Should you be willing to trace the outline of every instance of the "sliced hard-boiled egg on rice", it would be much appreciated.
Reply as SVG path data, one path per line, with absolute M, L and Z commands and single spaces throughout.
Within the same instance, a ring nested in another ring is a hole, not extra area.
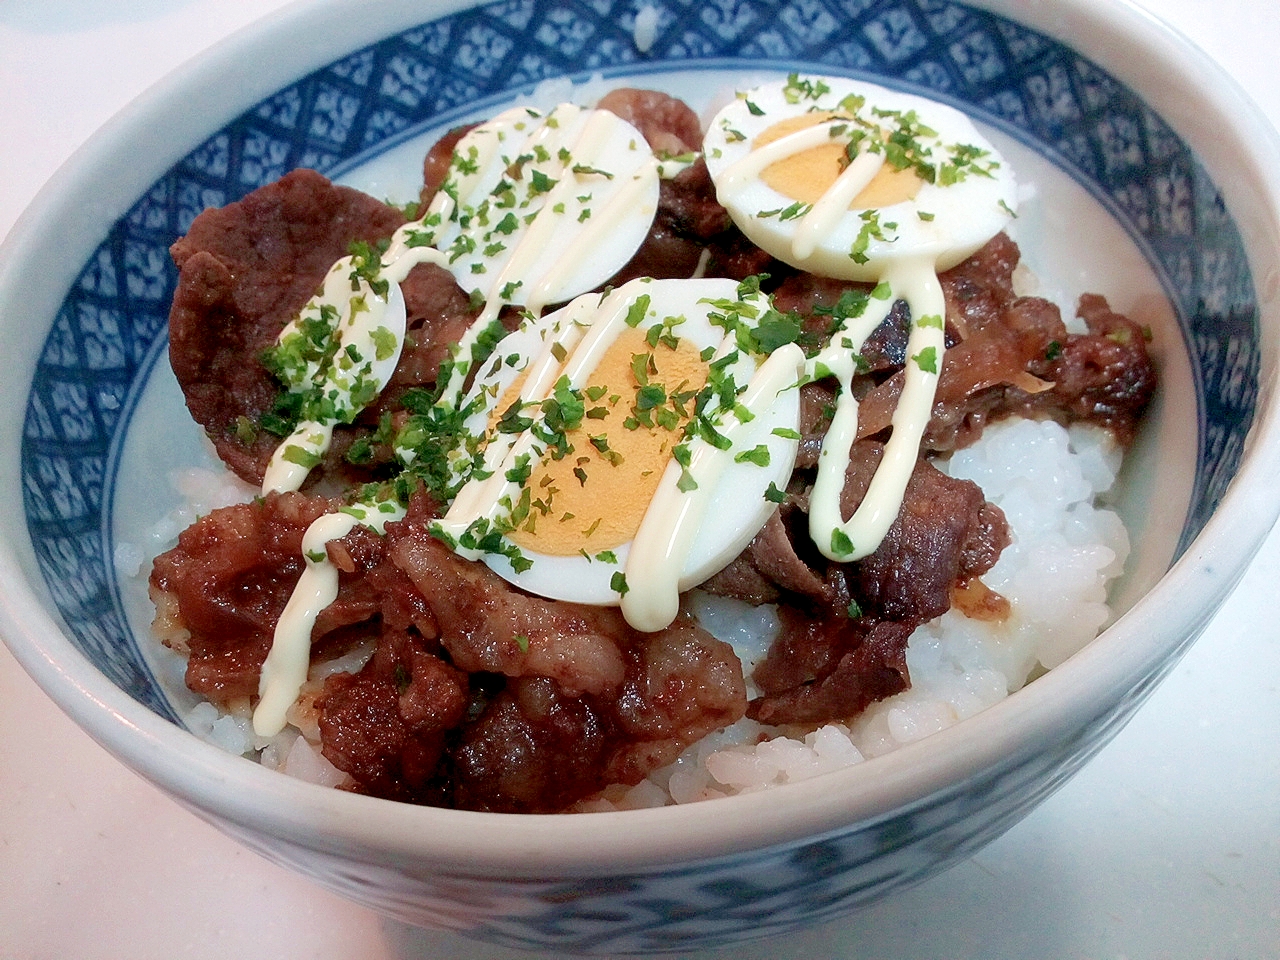
M 544 115 L 533 108 L 515 107 L 467 132 L 455 147 L 447 176 L 422 219 L 418 242 L 437 247 L 446 254 L 446 265 L 464 290 L 477 291 L 493 311 L 505 303 L 525 306 L 534 312 L 600 286 L 626 264 L 645 239 L 656 211 L 659 191 L 658 163 L 642 134 L 629 122 L 608 111 L 582 108 L 565 102 Z
M 678 593 L 713 575 L 737 555 L 768 520 L 790 476 L 798 444 L 799 378 L 805 357 L 795 341 L 799 324 L 774 312 L 756 286 L 721 279 L 658 280 L 641 279 L 602 295 L 590 293 L 541 318 L 533 318 L 499 343 L 466 396 L 467 431 L 481 439 L 482 455 L 437 529 L 462 555 L 483 560 L 517 586 L 546 597 L 596 604 L 621 604 L 628 620 L 640 629 L 660 629 L 676 616 Z
M 1010 169 L 964 113 L 935 101 L 846 78 L 793 76 L 740 94 L 714 117 L 704 139 L 704 152 L 719 198 L 741 230 L 761 248 L 793 266 L 828 277 L 875 282 L 900 260 L 924 260 L 940 271 L 956 265 L 988 241 L 1014 214 L 1017 187 Z

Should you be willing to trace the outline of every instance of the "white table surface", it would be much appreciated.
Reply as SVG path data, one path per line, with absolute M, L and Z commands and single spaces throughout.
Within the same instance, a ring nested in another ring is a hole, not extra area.
M 964 865 L 840 923 L 707 956 L 750 958 L 1054 958 L 1058 960 L 1280 957 L 1280 622 L 1275 613 L 1280 575 L 1280 533 L 1275 533 L 1203 638 L 1124 731 L 1085 770 L 1019 825 Z M 111 759 L 52 705 L 0 645 L 0 960 L 307 958 L 326 960 L 529 956 L 387 921 L 256 857 L 179 807 Z M 116 110 L 175 66 L 231 32 L 284 4 L 283 0 L 0 0 L 0 235 L 7 231 L 55 168 Z M 1243 83 L 1275 123 L 1280 123 L 1280 11 L 1273 0 L 1144 0 L 1144 5 L 1193 37 Z

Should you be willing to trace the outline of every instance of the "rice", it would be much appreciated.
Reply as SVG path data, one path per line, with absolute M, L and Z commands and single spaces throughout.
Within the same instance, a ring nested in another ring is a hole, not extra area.
M 1011 615 L 1001 623 L 971 619 L 954 609 L 913 632 L 906 652 L 912 687 L 873 706 L 846 724 L 830 723 L 810 732 L 772 728 L 745 718 L 689 747 L 677 761 L 634 786 L 615 786 L 573 808 L 577 812 L 641 808 L 712 799 L 793 782 L 856 764 L 951 726 L 1008 696 L 1040 671 L 1054 667 L 1088 643 L 1108 621 L 1107 586 L 1121 572 L 1130 547 L 1120 518 L 1103 504 L 1120 466 L 1121 452 L 1104 429 L 1013 419 L 991 425 L 976 444 L 936 463 L 946 474 L 974 481 L 1005 513 L 1013 541 L 982 581 L 1010 602 Z M 372 653 L 371 642 L 335 660 L 315 665 L 284 731 L 271 739 L 254 735 L 248 701 L 225 712 L 206 702 L 197 703 L 182 718 L 192 733 L 232 753 L 253 756 L 272 769 L 327 786 L 343 785 L 347 777 L 322 756 L 313 701 L 329 673 L 358 670 Z M 115 550 L 116 569 L 124 577 L 145 578 L 150 559 L 171 545 L 179 531 L 212 508 L 249 499 L 255 491 L 225 470 L 198 468 L 173 472 L 169 480 L 184 502 L 155 525 L 141 543 L 121 543 Z M 736 649 L 753 696 L 750 676 L 781 627 L 777 609 L 694 591 L 689 602 L 704 628 Z
M 657 38 L 661 12 L 656 6 L 646 5 L 640 8 L 636 14 L 633 33 L 633 42 L 638 52 L 646 54 L 650 51 Z
M 1121 571 L 1129 550 L 1128 534 L 1118 516 L 1101 504 L 1115 480 L 1122 454 L 1109 434 L 1096 427 L 1012 419 L 990 426 L 976 444 L 936 464 L 949 475 L 974 481 L 1005 512 L 1013 542 L 982 580 L 1010 602 L 1011 615 L 1001 623 L 971 619 L 954 609 L 913 632 L 906 652 L 912 687 L 872 706 L 846 726 L 831 723 L 815 731 L 793 736 L 746 719 L 693 745 L 674 763 L 634 788 L 612 790 L 578 810 L 628 809 L 721 797 L 801 780 L 883 754 L 948 727 L 1009 696 L 1039 671 L 1058 665 L 1094 638 L 1110 617 L 1106 587 Z M 704 625 L 719 638 L 735 645 L 748 675 L 779 628 L 776 611 L 698 594 L 693 605 Z

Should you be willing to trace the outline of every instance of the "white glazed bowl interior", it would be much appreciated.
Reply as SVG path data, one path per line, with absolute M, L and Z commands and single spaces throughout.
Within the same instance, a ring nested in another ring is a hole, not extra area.
M 0 629 L 22 664 L 69 715 L 124 763 L 243 842 L 345 894 L 412 922 L 441 924 L 501 942 L 614 952 L 709 945 L 827 918 L 964 857 L 1017 820 L 1106 742 L 1205 625 L 1243 570 L 1280 510 L 1274 383 L 1280 323 L 1280 207 L 1273 176 L 1280 162 L 1276 135 L 1208 59 L 1159 24 L 1125 4 L 1095 0 L 981 5 L 1027 26 L 993 29 L 980 10 L 897 7 L 956 43 L 938 53 L 981 80 L 983 41 L 1000 35 L 1005 65 L 1026 75 L 971 104 L 1029 164 L 1086 163 L 1068 116 L 1071 106 L 1124 93 L 1132 102 L 1104 117 L 1120 154 L 1093 159 L 1121 163 L 1126 135 L 1188 151 L 1199 163 L 1165 172 L 1171 204 L 1134 212 L 1136 193 L 1070 184 L 1046 190 L 1146 221 L 1150 234 L 1133 248 L 1161 263 L 1163 289 L 1179 293 L 1182 331 L 1154 305 L 1165 392 L 1129 467 L 1121 505 L 1136 533 L 1135 563 L 1114 599 L 1125 614 L 1089 647 L 1009 699 L 945 731 L 859 766 L 778 791 L 680 807 L 575 817 L 520 817 L 415 808 L 296 782 L 203 743 L 164 716 L 144 671 L 100 668 L 114 657 L 110 623 L 123 630 L 119 596 L 95 585 L 110 573 L 111 514 L 92 496 L 137 496 L 146 477 L 122 450 L 145 442 L 151 424 L 131 419 L 157 345 L 119 330 L 118 310 L 150 301 L 156 248 L 134 242 L 153 227 L 161 237 L 174 207 L 226 201 L 212 175 L 203 193 L 175 194 L 165 174 L 194 153 L 213 168 L 234 151 L 258 150 L 259 176 L 268 180 L 294 165 L 326 165 L 371 188 L 394 179 L 384 164 L 421 147 L 349 149 L 342 156 L 255 139 L 254 118 L 292 109 L 291 90 L 337 97 L 329 118 L 345 116 L 341 98 L 362 69 L 402 77 L 401 104 L 433 88 L 459 105 L 406 131 L 437 129 L 497 101 L 481 89 L 448 91 L 468 50 L 478 59 L 493 40 L 563 28 L 536 65 L 535 46 L 489 50 L 531 83 L 545 74 L 602 72 L 680 91 L 687 70 L 803 69 L 867 73 L 924 89 L 939 83 L 920 52 L 888 72 L 884 56 L 861 64 L 842 30 L 875 53 L 877 36 L 892 50 L 894 19 L 850 13 L 850 23 L 792 22 L 805 4 L 743 2 L 733 10 L 758 22 L 734 35 L 709 6 L 687 40 L 678 32 L 681 4 L 663 5 L 658 54 L 646 59 L 626 44 L 635 9 L 622 2 L 607 14 L 622 33 L 582 37 L 571 28 L 600 16 L 565 4 L 563 16 L 512 4 L 479 13 L 460 3 L 436 4 L 437 27 L 404 35 L 429 15 L 420 2 L 325 0 L 288 9 L 173 75 L 100 132 L 51 182 L 5 243 L 0 260 L 0 324 L 11 361 L 0 428 L 0 483 L 26 510 L 5 513 L 0 554 Z M 128 355 L 124 380 L 49 377 L 62 346 L 88 344 L 87 329 Z M 783 864 L 809 905 L 777 887 L 731 919 L 707 920 L 711 882 L 754 884 Z M 693 913 L 559 926 L 546 917 L 569 909 L 625 911 L 657 889 Z M 422 54 L 420 65 L 448 55 L 455 71 L 432 79 L 386 67 L 387 38 L 403 34 Z M 1061 138 L 1029 121 L 1022 127 L 1005 97 L 1013 88 L 1063 110 Z M 81 411 L 90 410 L 105 449 L 91 465 L 64 457 Z M 1035 68 L 1050 37 L 1101 69 L 1091 76 Z M 54 547 L 34 540 L 32 518 L 48 507 L 77 518 Z M 89 300 L 68 298 L 92 283 L 101 287 L 119 264 L 113 306 L 88 319 Z M 1085 255 L 1097 275 L 1119 260 L 1102 244 Z M 298 80 L 337 61 L 329 88 Z M 1127 272 L 1113 266 L 1103 282 L 1124 285 Z M 820 879 L 831 896 L 817 903 L 811 893 Z M 1156 231 L 1149 223 L 1162 217 L 1186 218 Z M 79 339 L 58 331 L 78 322 Z

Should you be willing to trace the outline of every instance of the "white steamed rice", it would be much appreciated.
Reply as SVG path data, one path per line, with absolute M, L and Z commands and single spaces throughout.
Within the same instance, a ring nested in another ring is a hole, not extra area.
M 1010 602 L 1011 616 L 998 623 L 969 619 L 955 609 L 918 629 L 910 637 L 907 656 L 912 686 L 906 691 L 873 705 L 848 725 L 829 724 L 797 740 L 746 719 L 693 745 L 676 763 L 629 790 L 616 790 L 580 809 L 623 809 L 686 802 L 752 791 L 803 779 L 883 754 L 950 726 L 1010 695 L 1039 671 L 1056 666 L 1093 639 L 1108 620 L 1107 586 L 1121 571 L 1129 549 L 1127 533 L 1117 514 L 1099 504 L 1114 482 L 1120 463 L 1120 451 L 1105 431 L 1083 425 L 1065 428 L 1055 423 L 1012 419 L 990 426 L 979 442 L 937 465 L 950 475 L 972 480 L 1006 513 L 1013 541 L 982 581 Z M 700 595 L 697 608 L 706 628 L 738 649 L 748 672 L 763 654 L 780 624 L 771 607 L 754 609 L 730 600 Z
M 979 442 L 937 465 L 950 475 L 973 480 L 1007 516 L 1013 541 L 982 581 L 1010 602 L 1011 614 L 1004 622 L 979 621 L 954 610 L 913 632 L 907 652 L 912 688 L 874 705 L 846 725 L 832 723 L 808 732 L 782 731 L 745 719 L 692 745 L 678 760 L 634 787 L 611 787 L 602 798 L 577 805 L 581 811 L 646 807 L 719 797 L 801 780 L 883 754 L 949 726 L 1006 697 L 1040 671 L 1058 665 L 1091 640 L 1108 621 L 1107 587 L 1121 571 L 1130 545 L 1120 517 L 1101 505 L 1119 470 L 1120 452 L 1105 431 L 1082 425 L 1066 428 L 1055 423 L 1012 419 L 990 426 Z M 265 766 L 332 787 L 346 778 L 320 754 L 311 699 L 334 670 L 357 669 L 370 652 L 367 648 L 315 668 L 285 731 L 271 739 L 254 736 L 247 702 L 224 714 L 209 703 L 197 703 L 184 718 L 193 733 L 233 753 L 257 755 Z M 120 576 L 146 579 L 150 559 L 169 546 L 180 530 L 214 507 L 247 499 L 255 492 L 223 470 L 176 471 L 171 478 L 186 503 L 163 519 L 142 544 L 120 544 L 114 557 Z M 692 603 L 707 630 L 735 647 L 748 678 L 781 625 L 776 610 L 695 592 Z

